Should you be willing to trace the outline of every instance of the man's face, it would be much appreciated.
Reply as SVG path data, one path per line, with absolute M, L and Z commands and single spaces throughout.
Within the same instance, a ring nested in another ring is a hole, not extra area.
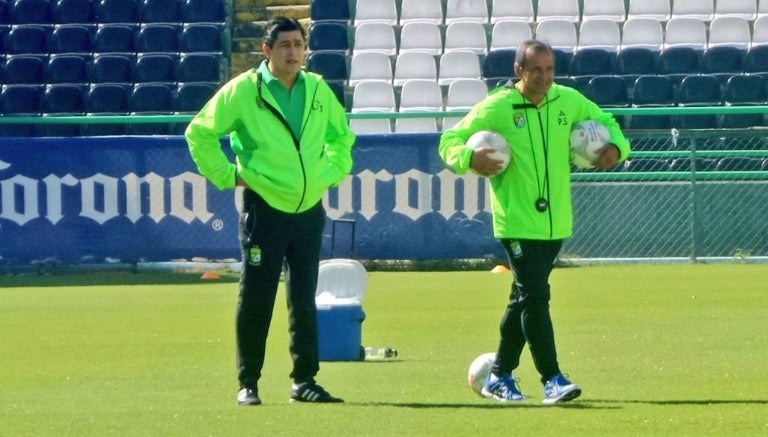
M 516 73 L 521 79 L 524 87 L 529 93 L 541 95 L 546 94 L 553 82 L 555 77 L 554 54 L 546 51 L 535 52 L 527 56 L 525 68 L 520 68 L 517 64 L 515 68 Z
M 302 67 L 305 59 L 306 51 L 305 42 L 300 31 L 289 31 L 279 32 L 277 38 L 270 49 L 265 43 L 263 50 L 269 59 L 270 69 L 276 77 L 295 76 Z

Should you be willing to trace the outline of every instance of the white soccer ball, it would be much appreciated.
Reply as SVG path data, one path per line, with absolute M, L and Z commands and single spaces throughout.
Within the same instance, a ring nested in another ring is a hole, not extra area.
M 474 150 L 482 148 L 491 148 L 495 150 L 487 156 L 491 158 L 502 162 L 502 167 L 492 176 L 495 176 L 503 172 L 509 165 L 511 158 L 511 150 L 505 138 L 499 133 L 491 131 L 477 131 L 467 141 L 466 145 Z
M 469 367 L 468 376 L 468 382 L 471 389 L 478 395 L 482 396 L 482 390 L 485 385 L 488 376 L 495 361 L 496 355 L 495 351 L 482 354 L 473 360 Z
M 586 120 L 578 123 L 573 126 L 570 136 L 570 152 L 571 162 L 578 167 L 587 169 L 594 167 L 594 163 L 598 155 L 598 151 L 610 141 L 610 134 L 608 130 L 605 126 L 598 122 L 590 120 Z

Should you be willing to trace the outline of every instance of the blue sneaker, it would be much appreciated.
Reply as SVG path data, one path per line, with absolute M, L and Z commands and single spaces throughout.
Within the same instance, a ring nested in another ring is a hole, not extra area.
M 562 373 L 556 375 L 546 382 L 544 389 L 544 396 L 543 403 L 549 405 L 565 402 L 575 399 L 581 395 L 581 388 L 568 380 Z
M 489 373 L 486 383 L 481 392 L 484 397 L 503 402 L 511 401 L 524 400 L 525 396 L 521 392 L 517 384 L 517 382 L 510 373 L 506 373 L 499 376 Z

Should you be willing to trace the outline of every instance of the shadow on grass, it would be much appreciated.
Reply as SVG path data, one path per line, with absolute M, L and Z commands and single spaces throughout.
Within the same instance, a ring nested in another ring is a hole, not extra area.
M 219 279 L 201 279 L 203 272 L 191 273 L 159 272 L 136 272 L 115 270 L 100 272 L 48 274 L 0 274 L 0 287 L 61 287 L 68 286 L 115 285 L 145 285 L 234 283 L 238 281 L 238 275 L 234 273 L 221 274 Z
M 580 410 L 609 409 L 616 409 L 621 407 L 615 406 L 598 406 L 594 405 L 590 402 L 575 402 L 552 405 L 545 405 L 538 402 L 534 403 L 527 401 L 502 403 L 489 400 L 489 404 L 465 403 L 439 403 L 417 402 L 406 402 L 402 403 L 394 402 L 376 402 L 350 403 L 350 405 L 391 407 L 395 407 L 415 409 L 493 409 L 516 408 L 559 408 Z
M 634 400 L 600 399 L 594 399 L 589 401 L 591 402 L 605 404 L 640 404 L 665 406 L 670 405 L 681 405 L 685 406 L 696 405 L 763 405 L 768 404 L 768 400 L 762 399 L 732 399 L 728 400 L 722 399 L 700 399 L 678 400 Z

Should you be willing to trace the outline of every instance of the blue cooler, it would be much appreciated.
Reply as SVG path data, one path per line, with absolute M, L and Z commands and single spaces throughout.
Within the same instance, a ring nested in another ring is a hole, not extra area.
M 318 328 L 319 357 L 320 361 L 356 361 L 361 359 L 360 355 L 362 340 L 362 323 L 366 317 L 361 305 L 332 305 L 330 306 L 318 306 L 317 316 Z
M 357 261 L 349 259 L 332 259 L 321 261 L 318 273 L 318 284 L 316 292 L 319 356 L 320 361 L 356 361 L 361 360 L 362 330 L 362 322 L 366 319 L 361 303 L 365 293 L 367 284 L 367 273 L 364 267 Z

